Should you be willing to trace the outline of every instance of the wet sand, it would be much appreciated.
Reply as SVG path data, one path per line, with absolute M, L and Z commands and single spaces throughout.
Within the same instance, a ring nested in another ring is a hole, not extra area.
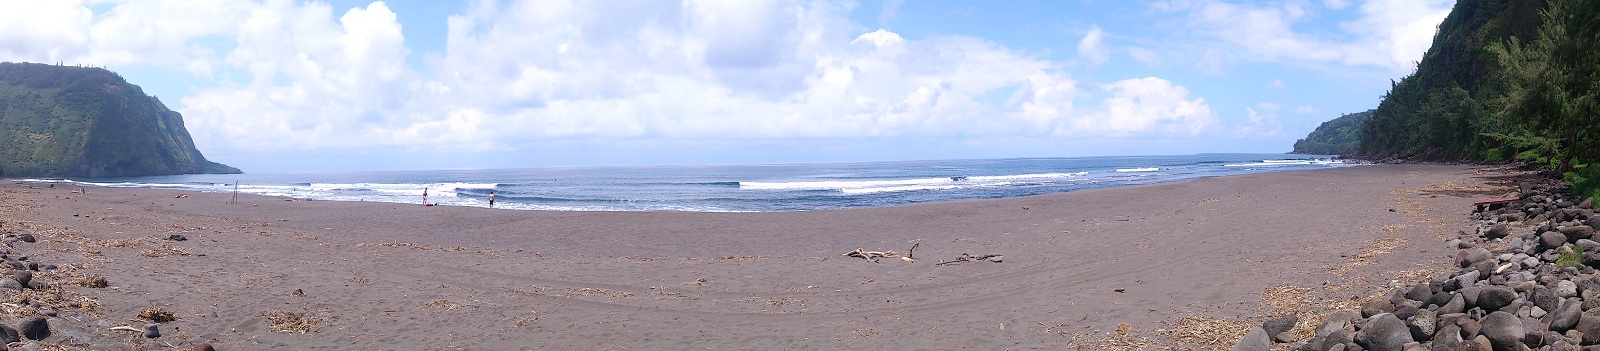
M 1358 304 L 1361 300 L 1446 269 L 1451 253 L 1442 240 L 1470 227 L 1471 201 L 1505 189 L 1469 166 L 1376 165 L 1333 169 L 1210 178 L 1184 182 L 993 200 L 958 201 L 895 207 L 788 213 L 550 212 L 353 202 L 299 201 L 243 195 L 192 193 L 147 189 L 71 188 L 7 182 L 0 190 L 0 231 L 32 233 L 38 243 L 13 242 L 34 261 L 63 267 L 39 275 L 67 293 L 95 300 L 95 308 L 65 308 L 49 320 L 56 333 L 45 342 L 70 348 L 161 349 L 208 341 L 221 350 L 274 349 L 470 349 L 1133 349 L 1154 345 L 1188 349 L 1228 348 L 1251 325 L 1278 314 L 1295 313 L 1312 326 L 1321 311 Z M 162 323 L 163 338 L 150 339 L 106 328 L 128 323 L 149 306 L 173 312 L 179 320 Z M 905 252 L 917 242 L 914 263 L 891 258 L 874 263 L 840 254 L 854 249 Z M 65 282 L 98 274 L 111 286 L 97 289 Z M 965 255 L 1003 254 L 1002 260 L 941 264 Z M 28 311 L 5 310 L 0 322 L 12 325 Z

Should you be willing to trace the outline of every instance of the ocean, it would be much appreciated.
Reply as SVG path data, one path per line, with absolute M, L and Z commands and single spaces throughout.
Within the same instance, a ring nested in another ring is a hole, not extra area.
M 101 179 L 28 179 L 37 182 L 53 182 L 110 187 L 171 189 L 216 193 L 234 192 L 312 200 L 343 201 L 371 201 L 421 204 L 426 190 L 428 202 L 446 206 L 489 207 L 488 195 L 495 194 L 495 208 L 529 210 L 578 211 L 655 211 L 766 212 L 805 211 L 888 206 L 953 200 L 1006 198 L 1098 188 L 1181 181 L 1207 177 L 1352 166 L 1320 155 L 1267 154 L 1201 154 L 1174 156 L 1039 158 L 804 164 L 555 167 L 512 169 L 448 170 L 301 174 L 183 175 Z

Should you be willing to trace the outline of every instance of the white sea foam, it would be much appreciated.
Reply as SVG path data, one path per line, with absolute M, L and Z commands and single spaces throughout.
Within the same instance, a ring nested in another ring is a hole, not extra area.
M 1125 173 L 1140 172 L 1150 172 L 1159 171 L 1161 168 L 1153 167 L 1146 168 L 1130 168 L 1116 169 L 1115 172 Z
M 1300 165 L 1332 165 L 1343 164 L 1343 161 L 1331 160 L 1305 159 L 1290 159 L 1288 160 L 1262 160 L 1262 162 L 1234 164 L 1225 164 L 1224 167 L 1270 167 Z

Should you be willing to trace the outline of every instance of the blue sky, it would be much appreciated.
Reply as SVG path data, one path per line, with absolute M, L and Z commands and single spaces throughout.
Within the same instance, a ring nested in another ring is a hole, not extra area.
M 210 159 L 260 173 L 459 168 L 506 168 L 558 165 L 781 163 L 1289 151 L 1294 141 L 1329 119 L 1374 107 L 1391 82 L 1410 73 L 1454 1 L 1423 0 L 1145 1 L 464 1 L 10 1 L 0 1 L 0 60 L 105 66 L 183 114 L 197 145 Z

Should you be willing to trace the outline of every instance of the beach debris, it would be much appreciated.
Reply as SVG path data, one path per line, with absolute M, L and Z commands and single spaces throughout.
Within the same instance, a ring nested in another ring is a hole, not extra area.
M 842 254 L 848 257 L 858 257 L 874 263 L 878 263 L 878 259 L 883 258 L 896 258 L 906 262 L 914 262 L 914 252 L 920 245 L 921 240 L 916 240 L 905 255 L 901 255 L 894 251 L 866 251 L 860 248 Z
M 682 284 L 685 285 L 694 285 L 705 286 L 708 282 L 709 281 L 705 278 L 701 277 L 689 282 Z
M 958 258 L 950 261 L 941 261 L 935 265 L 948 265 L 966 262 L 983 261 L 989 261 L 995 263 L 999 263 L 1003 262 L 1003 255 L 998 254 L 978 255 L 971 255 L 964 253 Z
M 172 313 L 156 306 L 152 306 L 143 309 L 138 313 L 137 318 L 156 323 L 165 323 L 177 320 L 176 316 Z
M 181 234 L 173 234 L 169 236 L 165 239 L 172 241 L 185 241 L 189 239 L 185 236 Z

